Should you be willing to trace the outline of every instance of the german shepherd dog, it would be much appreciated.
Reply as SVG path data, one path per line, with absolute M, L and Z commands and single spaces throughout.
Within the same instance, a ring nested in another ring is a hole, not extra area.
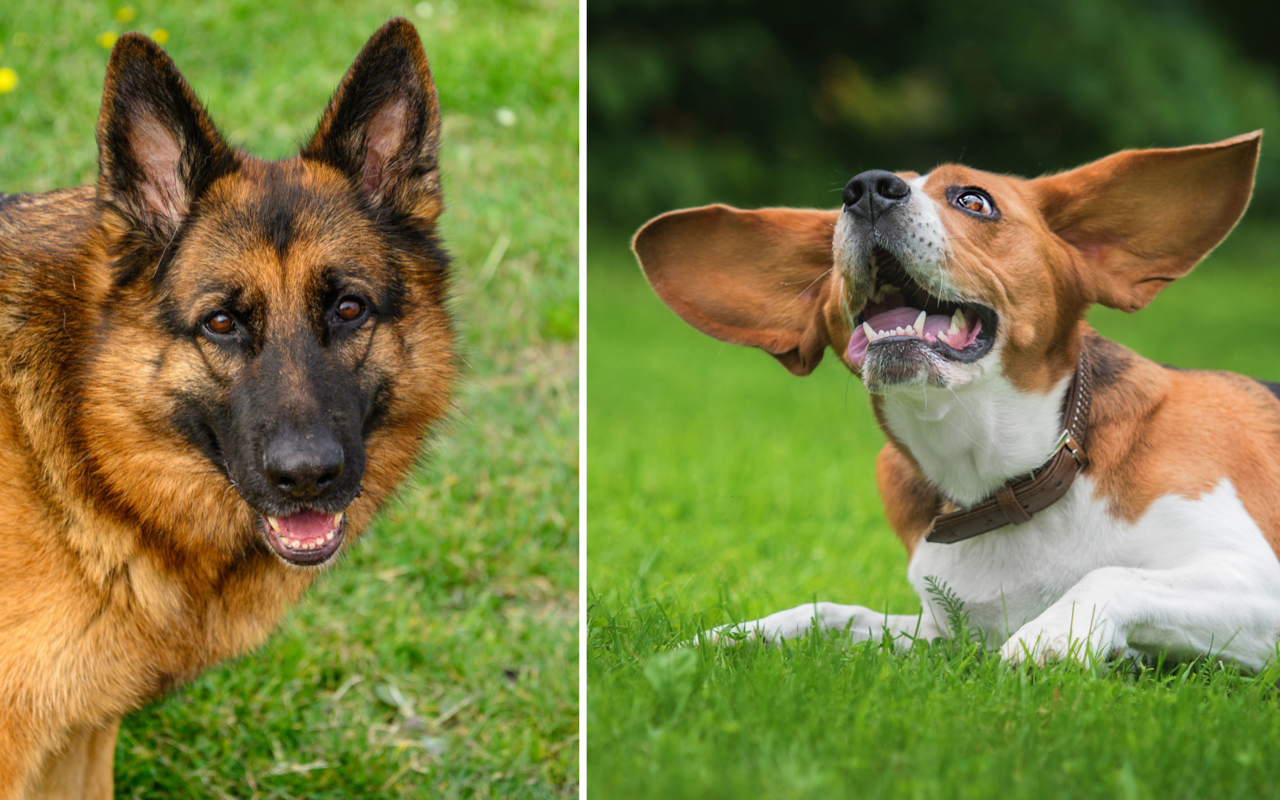
M 121 717 L 216 662 L 262 643 L 288 604 L 362 531 L 413 465 L 428 424 L 445 416 L 455 375 L 454 335 L 445 303 L 448 260 L 435 231 L 443 205 L 437 159 L 440 118 L 437 95 L 420 40 L 410 22 L 395 18 L 374 34 L 342 80 L 310 141 L 297 157 L 267 163 L 228 146 L 167 54 L 136 32 L 122 36 L 111 52 L 97 132 L 99 172 L 97 186 L 0 197 L 0 481 L 0 514 L 6 521 L 0 537 L 0 798 L 110 798 L 115 737 Z

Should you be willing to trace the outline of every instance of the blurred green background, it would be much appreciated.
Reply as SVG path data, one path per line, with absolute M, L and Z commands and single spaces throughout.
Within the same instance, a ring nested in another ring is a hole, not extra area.
M 365 537 L 318 580 L 263 648 L 216 668 L 124 720 L 116 753 L 117 798 L 577 797 L 578 784 L 578 291 L 579 15 L 576 0 L 324 0 L 262 3 L 255 0 L 0 1 L 0 192 L 35 192 L 96 181 L 95 132 L 110 44 L 125 30 L 140 30 L 162 42 L 228 139 L 264 158 L 289 157 L 309 137 L 332 92 L 369 36 L 392 15 L 407 16 L 419 29 L 438 88 L 442 113 L 443 240 L 453 257 L 452 292 L 464 366 L 453 415 L 434 432 L 427 457 Z
M 988 170 L 1033 175 L 1077 165 L 1118 149 L 1203 143 L 1263 127 L 1280 133 L 1280 46 L 1280 5 L 1254 0 L 1078 0 L 1058 2 L 932 0 L 778 3 L 761 0 L 590 0 L 588 18 L 589 222 L 630 230 L 660 210 L 712 201 L 833 207 L 847 178 L 869 168 L 926 170 L 940 162 L 959 161 Z M 1280 214 L 1280 160 L 1264 146 L 1253 213 Z

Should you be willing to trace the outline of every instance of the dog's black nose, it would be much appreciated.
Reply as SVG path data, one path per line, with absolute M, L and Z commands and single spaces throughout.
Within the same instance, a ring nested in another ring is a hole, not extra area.
M 298 500 L 312 499 L 327 492 L 342 475 L 344 467 L 344 455 L 342 446 L 328 434 L 279 434 L 269 442 L 264 450 L 264 472 L 268 482 L 283 494 Z
M 857 175 L 848 182 L 843 193 L 843 200 L 846 210 L 858 217 L 873 222 L 890 208 L 906 202 L 910 195 L 910 188 L 907 183 L 893 173 L 883 170 L 869 170 Z

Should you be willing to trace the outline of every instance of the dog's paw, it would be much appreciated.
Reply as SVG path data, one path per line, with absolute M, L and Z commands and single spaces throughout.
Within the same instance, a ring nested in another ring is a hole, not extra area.
M 779 644 L 782 640 L 801 637 L 815 626 L 823 629 L 846 626 L 852 617 L 852 612 L 847 610 L 860 607 L 837 606 L 829 603 L 811 603 L 775 613 L 759 619 L 741 623 L 720 626 L 698 634 L 695 639 L 685 644 L 696 644 L 700 641 L 706 641 L 719 646 L 734 646 L 745 642 L 758 641 L 767 644 Z
M 1073 646 L 1069 635 L 1060 632 L 1056 634 L 1044 629 L 1031 630 L 1029 625 L 1015 633 L 1001 648 L 1001 659 L 1011 665 L 1018 666 L 1028 662 L 1042 667 L 1049 661 L 1070 657 L 1082 648 Z M 1080 639 L 1074 640 L 1079 645 Z
M 1101 659 L 1110 658 L 1120 650 L 1115 643 L 1116 629 L 1106 621 L 1098 622 L 1082 630 L 1069 619 L 1058 623 L 1051 619 L 1044 619 L 1051 614 L 1047 612 L 1042 617 L 1032 621 L 1013 634 L 1000 650 L 1002 660 L 1015 666 L 1027 663 L 1043 666 L 1050 661 L 1068 660 L 1087 665 Z
M 705 643 L 715 646 L 731 647 L 750 642 L 757 641 L 767 644 L 774 644 L 784 638 L 775 631 L 772 632 L 761 626 L 762 620 L 721 626 L 696 634 L 693 639 L 682 642 L 679 647 L 690 647 Z

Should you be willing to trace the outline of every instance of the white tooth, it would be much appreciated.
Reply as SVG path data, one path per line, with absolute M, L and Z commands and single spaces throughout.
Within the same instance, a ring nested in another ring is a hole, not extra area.
M 952 325 L 958 329 L 965 326 L 967 323 L 963 311 L 957 308 L 952 317 Z
M 336 527 L 341 524 L 345 514 L 345 510 L 344 512 L 339 512 L 334 515 L 334 526 Z
M 267 516 L 267 518 L 269 525 L 274 532 L 279 532 L 278 518 L 271 516 Z
M 909 325 L 904 328 L 904 333 L 907 335 L 912 335 L 912 336 L 916 335 L 916 331 L 915 331 L 914 327 Z
M 888 295 L 900 291 L 899 287 L 891 285 L 886 285 L 882 287 L 881 291 L 883 295 Z
M 900 326 L 896 329 L 896 334 L 901 335 L 905 334 L 906 330 L 906 329 Z
M 876 340 L 877 336 L 876 333 L 866 321 L 861 325 L 869 343 Z
M 922 335 L 923 335 L 926 316 L 926 312 L 922 310 L 916 320 L 913 327 Z
M 950 325 L 947 332 L 949 335 L 953 335 L 957 333 L 959 329 L 953 320 Z
M 335 534 L 331 530 L 326 536 L 325 541 L 328 542 L 333 540 Z

